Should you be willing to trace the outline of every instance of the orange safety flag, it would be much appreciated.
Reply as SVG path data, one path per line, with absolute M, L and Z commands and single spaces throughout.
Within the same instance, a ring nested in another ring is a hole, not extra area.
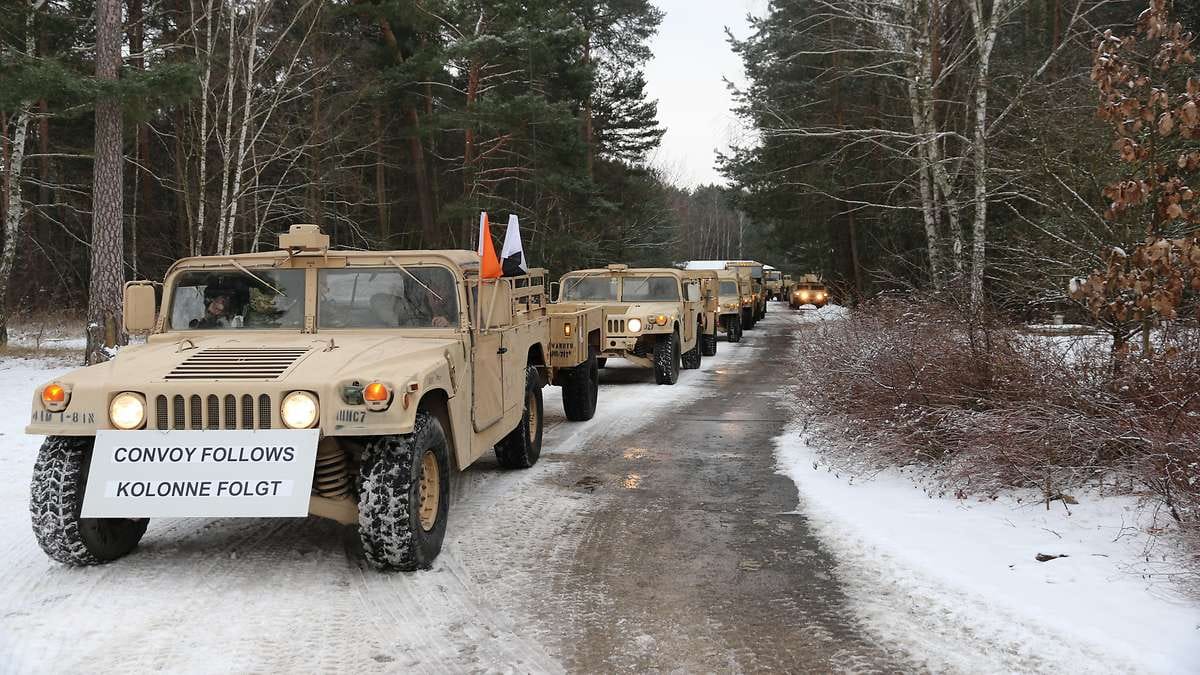
M 480 277 L 486 279 L 502 277 L 502 268 L 496 253 L 490 230 L 487 212 L 481 212 L 479 246 L 478 252 L 481 257 L 481 270 Z

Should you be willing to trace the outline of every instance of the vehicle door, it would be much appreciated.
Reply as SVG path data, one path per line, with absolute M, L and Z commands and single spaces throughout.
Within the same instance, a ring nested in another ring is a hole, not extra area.
M 481 280 L 472 295 L 471 301 L 473 385 L 472 390 L 472 418 L 475 431 L 480 432 L 499 422 L 505 410 L 505 379 L 504 356 L 506 352 L 504 322 L 496 322 L 497 308 L 504 294 L 502 280 Z M 504 311 L 511 312 L 510 306 L 505 306 Z
M 683 312 L 681 318 L 683 326 L 682 338 L 685 343 L 690 344 L 695 341 L 698 318 L 702 303 L 699 284 L 698 280 L 686 280 L 683 284 Z

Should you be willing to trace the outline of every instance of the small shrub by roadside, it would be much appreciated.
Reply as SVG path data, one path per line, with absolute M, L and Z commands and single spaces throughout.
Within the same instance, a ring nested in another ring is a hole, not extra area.
M 1046 500 L 1068 499 L 1073 488 L 1094 485 L 1149 496 L 1193 539 L 1200 535 L 1200 327 L 1174 325 L 1159 332 L 1154 356 L 1144 357 L 1138 352 L 1114 355 L 1105 336 L 1035 335 L 1016 326 L 970 320 L 954 305 L 923 299 L 885 298 L 862 304 L 847 321 L 814 322 L 800 341 L 797 374 L 812 410 L 848 421 L 845 441 L 889 465 L 927 467 L 936 473 L 956 495 L 988 495 L 1007 487 L 1040 489 Z

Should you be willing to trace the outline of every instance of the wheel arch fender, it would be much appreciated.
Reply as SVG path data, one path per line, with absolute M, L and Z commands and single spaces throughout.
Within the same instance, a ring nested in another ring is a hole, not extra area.
M 451 416 L 448 393 L 444 389 L 438 388 L 426 391 L 421 398 L 414 412 L 414 418 L 417 413 L 426 412 L 440 423 L 446 440 L 450 457 L 454 463 L 455 471 L 466 465 L 465 453 L 460 454 L 459 446 Z

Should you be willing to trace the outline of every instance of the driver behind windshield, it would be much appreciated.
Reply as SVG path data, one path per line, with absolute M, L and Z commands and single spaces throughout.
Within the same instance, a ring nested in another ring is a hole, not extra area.
M 205 310 L 201 317 L 193 319 L 189 322 L 189 328 L 204 329 L 227 328 L 235 324 L 235 317 L 232 307 L 232 293 L 223 289 L 213 289 L 205 293 Z

